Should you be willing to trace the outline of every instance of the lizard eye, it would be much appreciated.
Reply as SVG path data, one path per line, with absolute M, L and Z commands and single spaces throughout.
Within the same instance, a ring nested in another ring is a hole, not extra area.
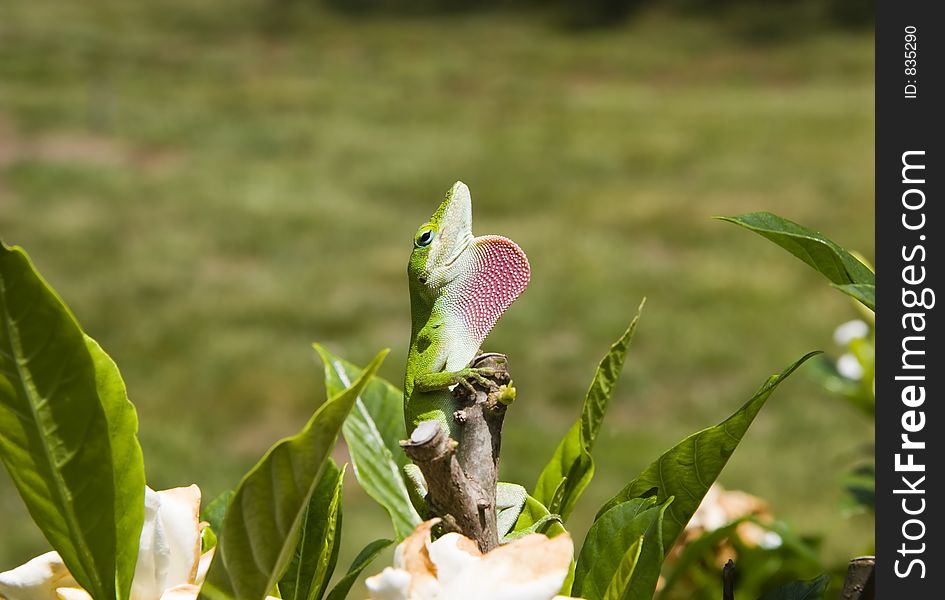
M 414 244 L 418 247 L 425 247 L 429 245 L 432 241 L 434 237 L 434 230 L 427 229 L 420 233 L 417 237 Z

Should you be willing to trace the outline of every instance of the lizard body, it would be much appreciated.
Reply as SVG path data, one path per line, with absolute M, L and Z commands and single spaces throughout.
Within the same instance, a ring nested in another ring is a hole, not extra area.
M 510 239 L 494 235 L 474 237 L 471 230 L 472 223 L 471 200 L 468 188 L 461 182 L 456 182 L 429 222 L 418 229 L 408 267 L 412 324 L 404 387 L 405 401 L 405 418 L 408 432 L 424 420 L 439 420 L 453 439 L 457 439 L 454 412 L 457 407 L 450 390 L 454 385 L 489 374 L 467 367 L 479 350 L 481 344 L 500 316 L 524 290 L 529 280 L 530 268 L 524 252 Z
M 524 290 L 530 278 L 530 266 L 524 253 L 512 240 L 496 235 L 473 237 L 471 200 L 468 188 L 461 182 L 456 182 L 430 220 L 417 231 L 407 270 L 411 305 L 411 334 L 404 385 L 405 422 L 408 434 L 422 422 L 436 419 L 453 439 L 459 439 L 457 423 L 454 414 L 458 406 L 451 390 L 456 385 L 469 385 L 471 379 L 486 383 L 485 376 L 494 374 L 487 369 L 469 367 L 486 336 L 504 312 Z M 500 539 L 512 530 L 525 503 L 527 494 L 523 486 L 499 482 L 496 495 L 497 527 Z M 414 464 L 405 466 L 405 472 L 421 499 L 427 493 L 423 475 Z

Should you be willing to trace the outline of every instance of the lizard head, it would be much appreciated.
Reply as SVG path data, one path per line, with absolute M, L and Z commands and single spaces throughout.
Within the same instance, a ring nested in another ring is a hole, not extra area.
M 434 296 L 447 284 L 460 276 L 460 259 L 473 240 L 472 225 L 471 200 L 468 187 L 461 182 L 457 182 L 447 193 L 445 198 L 429 221 L 420 227 L 414 237 L 414 246 L 408 265 L 408 272 L 412 286 L 416 286 L 417 290 Z
M 407 267 L 412 298 L 430 303 L 437 299 L 443 298 L 443 306 L 452 314 L 461 318 L 477 347 L 501 315 L 524 290 L 529 280 L 530 270 L 526 255 L 515 243 L 504 237 L 492 235 L 474 237 L 472 233 L 472 208 L 469 188 L 461 182 L 456 182 L 430 220 L 419 228 L 414 238 L 414 247 Z

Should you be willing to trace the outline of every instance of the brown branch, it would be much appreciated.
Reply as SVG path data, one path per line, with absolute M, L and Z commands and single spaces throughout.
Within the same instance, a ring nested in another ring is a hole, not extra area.
M 409 440 L 402 441 L 401 445 L 409 457 L 419 466 L 427 485 L 426 501 L 432 511 L 442 518 L 446 529 L 459 532 L 478 541 L 486 539 L 485 524 L 480 517 L 479 505 L 483 494 L 464 473 L 455 452 L 457 443 L 448 437 L 438 421 L 424 421 L 415 428 Z
M 460 407 L 455 414 L 459 427 L 459 441 L 451 440 L 437 421 L 427 421 L 418 425 L 412 433 L 410 439 L 400 443 L 408 456 L 417 464 L 424 476 L 428 490 L 426 501 L 433 513 L 443 518 L 445 527 L 475 540 L 484 553 L 496 547 L 499 543 L 496 521 L 496 488 L 502 426 L 507 405 L 514 397 L 514 389 L 508 386 L 510 379 L 505 355 L 491 353 L 478 356 L 472 363 L 472 367 L 493 369 L 487 386 L 471 380 L 472 391 L 459 384 L 453 391 Z
M 499 400 L 500 396 L 506 388 L 499 387 L 510 383 L 506 356 L 492 353 L 479 355 L 473 362 L 473 367 L 493 369 L 495 374 L 488 378 L 496 387 L 485 388 L 477 383 L 473 385 L 474 395 L 462 385 L 453 390 L 461 408 L 454 415 L 460 425 L 460 437 L 458 450 L 460 463 L 468 477 L 486 489 L 495 490 L 497 482 L 497 472 L 501 443 L 501 432 L 507 405 Z
M 875 556 L 865 556 L 852 559 L 849 564 L 840 600 L 875 600 Z

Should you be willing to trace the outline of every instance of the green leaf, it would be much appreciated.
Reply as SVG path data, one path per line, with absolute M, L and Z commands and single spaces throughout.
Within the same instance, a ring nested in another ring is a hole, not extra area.
M 389 513 L 397 541 L 410 535 L 422 520 L 410 500 L 401 468 L 409 462 L 398 441 L 406 438 L 403 407 L 403 393 L 381 378 L 374 377 L 360 394 L 351 413 L 345 421 L 342 431 L 350 453 L 355 474 L 362 488 Z M 313 344 L 325 365 L 325 383 L 329 396 L 345 387 L 362 373 L 360 368 L 332 354 L 320 344 Z
M 523 532 L 542 533 L 551 538 L 566 532 L 559 517 L 553 514 L 540 502 L 530 495 L 526 495 L 526 501 L 513 529 L 509 534 L 508 538 L 520 537 L 516 535 Z
M 328 595 L 326 600 L 344 600 L 359 575 L 380 553 L 384 549 L 392 544 L 393 540 L 380 539 L 374 541 L 369 544 L 357 555 L 347 573 L 335 586 Z
M 575 423 L 559 444 L 552 458 L 542 471 L 532 493 L 536 499 L 546 505 L 550 511 L 559 513 L 564 520 L 570 515 L 576 502 L 593 477 L 594 463 L 591 453 L 616 383 L 623 367 L 627 351 L 645 302 L 645 298 L 626 331 L 612 346 L 600 362 L 585 398 L 580 419 Z
M 701 502 L 708 489 L 716 479 L 758 413 L 777 386 L 806 361 L 820 352 L 813 352 L 804 356 L 778 375 L 770 378 L 751 399 L 729 418 L 715 426 L 696 433 L 683 440 L 662 455 L 614 497 L 604 505 L 597 515 L 597 520 L 614 506 L 632 499 L 653 496 L 661 503 L 674 496 L 676 500 L 668 509 L 663 526 L 663 537 L 667 551 L 673 544 Z
M 202 554 L 216 547 L 218 541 L 215 533 L 212 527 L 208 525 L 202 529 L 200 533 L 201 553 Z
M 593 477 L 595 466 L 591 451 L 581 442 L 581 422 L 576 422 L 559 444 L 552 458 L 543 470 L 533 492 L 543 503 L 547 502 L 549 510 L 558 510 L 564 520 L 569 516 L 576 502 Z M 562 476 L 560 472 L 567 469 Z
M 227 508 L 234 494 L 234 490 L 227 490 L 220 494 L 205 506 L 201 511 L 201 520 L 207 522 L 215 533 L 222 531 L 223 522 Z
M 664 554 L 661 526 L 664 513 L 673 500 L 668 498 L 661 506 L 654 497 L 633 499 L 614 506 L 594 522 L 586 537 L 577 563 L 572 591 L 573 595 L 589 598 L 602 598 L 609 593 L 616 598 L 651 598 L 656 587 Z M 642 538 L 643 540 L 638 555 L 633 561 L 632 574 L 627 576 L 626 558 L 631 548 Z
M 299 540 L 292 561 L 279 583 L 280 596 L 285 600 L 316 600 L 322 597 L 334 570 L 340 546 L 340 537 L 342 518 L 342 493 L 344 469 L 339 469 L 330 458 L 310 500 L 300 528 Z
M 83 331 L 64 303 L 37 273 L 23 250 L 0 243 L 0 457 L 38 527 L 63 559 L 73 576 L 94 598 L 128 598 L 144 516 L 144 466 L 137 438 L 137 418 L 115 363 Z
M 239 600 L 259 600 L 272 590 L 290 562 L 297 543 L 300 526 L 317 483 L 336 441 L 343 422 L 353 406 L 358 395 L 374 374 L 388 351 L 384 350 L 377 355 L 353 384 L 324 403 L 315 413 L 301 432 L 274 445 L 263 458 L 242 480 L 235 492 L 225 517 L 217 552 L 199 598 L 235 598 Z
M 830 284 L 835 288 L 857 300 L 875 312 L 875 284 Z
M 137 438 L 138 422 L 135 408 L 128 398 L 125 386 L 117 366 L 93 338 L 84 336 L 87 348 L 95 366 L 96 385 L 108 424 L 108 442 L 111 447 L 115 492 L 115 511 L 113 515 L 116 525 L 116 585 L 119 599 L 129 597 L 138 555 L 139 539 L 144 520 L 144 490 L 146 482 L 142 450 Z
M 630 547 L 621 559 L 612 580 L 604 594 L 601 600 L 623 600 L 625 595 L 624 592 L 628 589 L 640 556 L 645 535 L 641 535 Z
M 717 217 L 722 220 L 734 223 L 761 235 L 781 246 L 819 272 L 843 291 L 875 310 L 875 301 L 870 299 L 875 297 L 875 276 L 869 268 L 847 251 L 821 234 L 806 228 L 798 224 L 768 212 L 757 212 L 734 217 Z M 856 284 L 856 289 L 847 289 L 848 284 Z M 870 286 L 874 290 L 869 292 Z
M 829 583 L 830 577 L 827 573 L 814 579 L 806 581 L 795 581 L 781 586 L 761 596 L 758 600 L 822 600 Z
M 548 514 L 543 516 L 526 528 L 512 531 L 502 539 L 502 543 L 506 543 L 515 539 L 536 533 L 542 533 L 553 523 L 561 524 L 561 520 L 560 516 L 552 514 Z

